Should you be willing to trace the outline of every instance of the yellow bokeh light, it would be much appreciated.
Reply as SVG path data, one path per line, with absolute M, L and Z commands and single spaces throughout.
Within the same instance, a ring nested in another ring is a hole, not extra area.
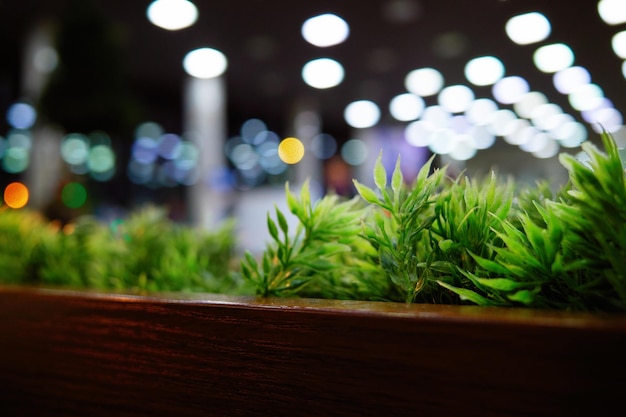
M 299 162 L 304 156 L 305 151 L 303 143 L 298 139 L 293 137 L 289 137 L 281 141 L 278 148 L 278 154 L 280 158 L 284 163 L 291 164 L 295 164 Z
M 12 208 L 17 209 L 24 207 L 27 203 L 29 199 L 29 193 L 28 189 L 24 184 L 17 182 L 13 182 L 6 187 L 4 193 L 4 200 L 7 206 Z

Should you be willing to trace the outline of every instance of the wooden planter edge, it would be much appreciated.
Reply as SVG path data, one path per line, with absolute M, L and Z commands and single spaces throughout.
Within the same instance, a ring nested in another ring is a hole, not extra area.
M 265 299 L 204 294 L 160 294 L 140 295 L 1 286 L 0 293 L 0 406 L 4 415 L 114 415 L 240 416 L 319 415 L 329 416 L 400 415 L 527 416 L 589 415 L 619 405 L 626 385 L 626 316 L 539 311 L 535 310 L 301 299 Z

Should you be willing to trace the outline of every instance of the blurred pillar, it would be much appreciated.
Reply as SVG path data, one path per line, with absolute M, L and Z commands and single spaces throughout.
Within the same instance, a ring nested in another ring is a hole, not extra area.
M 294 137 L 298 138 L 303 144 L 305 149 L 305 153 L 303 159 L 295 166 L 294 179 L 294 185 L 301 185 L 306 179 L 310 179 L 311 183 L 311 191 L 314 192 L 323 182 L 323 171 L 322 162 L 312 151 L 311 145 L 314 138 L 321 133 L 321 119 L 317 110 L 316 103 L 309 99 L 299 99 L 294 106 L 291 122 L 291 127 Z
M 227 133 L 226 102 L 225 82 L 223 77 L 204 79 L 189 77 L 186 82 L 184 94 L 184 130 L 190 136 L 199 150 L 200 156 L 197 168 L 198 180 L 187 189 L 187 200 L 189 216 L 193 224 L 198 227 L 209 229 L 219 225 L 227 216 L 230 210 L 231 200 L 231 191 L 223 179 L 226 163 L 223 148 Z
M 63 174 L 64 167 L 60 152 L 60 147 L 63 135 L 62 131 L 55 127 L 36 123 L 31 130 L 31 146 L 29 167 L 24 174 L 24 181 L 30 192 L 29 207 L 38 210 L 43 210 L 48 203 L 55 198 L 59 183 Z M 53 45 L 51 30 L 48 24 L 42 23 L 34 28 L 26 40 L 23 52 L 21 93 L 22 99 L 37 107 L 37 103 L 52 71 L 56 68 L 58 57 Z

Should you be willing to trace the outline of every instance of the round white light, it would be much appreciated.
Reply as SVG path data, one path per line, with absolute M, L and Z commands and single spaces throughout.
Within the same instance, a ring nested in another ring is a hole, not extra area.
M 526 93 L 522 95 L 520 99 L 513 104 L 513 108 L 518 115 L 525 118 L 530 118 L 535 108 L 543 104 L 548 103 L 548 99 L 543 93 L 536 91 L 532 91 Z
M 626 22 L 626 7 L 624 7 L 624 0 L 600 0 L 597 6 L 598 12 L 600 16 L 604 22 L 610 25 L 617 25 Z
M 227 60 L 224 54 L 216 49 L 208 48 L 199 48 L 188 53 L 183 60 L 183 66 L 186 72 L 193 77 L 205 79 L 217 77 L 223 74 L 227 67 Z
M 580 85 L 589 83 L 592 80 L 589 72 L 586 68 L 579 66 L 573 66 L 560 70 L 553 75 L 553 84 L 558 91 L 563 94 L 568 94 Z
M 536 12 L 531 12 L 515 16 L 508 20 L 505 26 L 505 31 L 510 39 L 517 44 L 524 45 L 539 42 L 546 39 L 551 34 L 551 25 L 548 19 L 543 14 Z
M 591 83 L 579 86 L 568 95 L 568 101 L 573 108 L 579 111 L 592 110 L 599 107 L 602 103 L 604 98 L 604 92 L 598 85 Z
M 344 41 L 349 36 L 349 27 L 346 21 L 337 15 L 327 13 L 307 19 L 303 24 L 301 30 L 302 35 L 305 40 L 313 45 L 320 47 L 326 47 L 338 44 Z
M 498 106 L 493 100 L 486 98 L 482 98 L 473 101 L 470 105 L 465 112 L 465 114 L 470 122 L 475 125 L 486 125 L 489 121 L 492 114 L 498 110 Z
M 464 85 L 452 85 L 441 90 L 438 96 L 438 103 L 446 110 L 451 113 L 457 113 L 464 112 L 475 98 L 473 91 L 468 87 Z
M 425 97 L 435 95 L 440 91 L 444 84 L 444 79 L 442 74 L 437 70 L 433 68 L 421 68 L 410 71 L 405 78 L 405 87 L 410 92 Z
M 619 58 L 626 59 L 626 30 L 624 30 L 615 34 L 612 39 L 612 48 L 615 53 Z M 626 2 L 625 5 L 626 8 Z
M 326 58 L 320 58 L 307 62 L 303 67 L 301 75 L 305 83 L 313 88 L 324 89 L 335 87 L 343 81 L 344 75 L 344 70 L 342 65 L 338 62 L 332 59 Z
M 191 2 L 187 0 L 155 0 L 147 7 L 147 16 L 151 23 L 166 30 L 179 30 L 192 25 L 197 21 L 198 13 L 196 6 Z
M 425 147 L 430 145 L 431 134 L 432 132 L 431 126 L 429 123 L 422 120 L 418 120 L 410 123 L 406 126 L 404 133 L 406 141 L 411 145 L 417 147 Z
M 524 94 L 526 94 L 529 90 L 528 82 L 524 78 L 517 76 L 510 76 L 501 79 L 492 86 L 492 94 L 497 101 L 503 104 L 512 104 L 520 100 Z
M 374 126 L 380 120 L 380 111 L 378 106 L 374 102 L 367 100 L 358 100 L 347 105 L 344 111 L 344 118 L 349 125 L 355 128 L 366 128 Z
M 492 56 L 484 56 L 470 60 L 466 65 L 464 71 L 465 76 L 468 81 L 477 86 L 484 86 L 493 84 L 503 77 L 505 71 L 503 63 L 499 59 Z
M 574 54 L 570 47 L 561 43 L 557 43 L 543 46 L 537 49 L 533 56 L 533 60 L 537 68 L 541 71 L 547 73 L 554 73 L 569 67 L 574 63 Z
M 420 117 L 425 107 L 425 102 L 421 97 L 411 93 L 406 93 L 395 96 L 390 102 L 389 109 L 390 113 L 396 120 L 403 121 L 411 121 Z

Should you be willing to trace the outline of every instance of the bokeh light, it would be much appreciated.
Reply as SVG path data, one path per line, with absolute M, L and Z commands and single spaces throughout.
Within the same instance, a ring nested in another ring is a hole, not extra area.
M 82 207 L 86 203 L 87 197 L 87 192 L 85 188 L 82 184 L 75 182 L 69 182 L 62 187 L 61 194 L 61 199 L 64 205 L 69 208 L 76 209 Z
M 302 67 L 302 78 L 306 84 L 314 88 L 321 89 L 326 89 L 334 87 L 340 84 L 344 78 L 344 70 L 342 65 L 335 60 L 328 58 L 320 58 L 309 61 Z
M 548 103 L 548 99 L 543 93 L 536 91 L 531 91 L 522 95 L 520 99 L 513 104 L 513 108 L 518 115 L 525 118 L 530 118 L 535 108 L 543 104 Z
M 203 79 L 208 79 L 217 77 L 221 75 L 226 71 L 228 64 L 226 57 L 222 52 L 212 48 L 201 48 L 190 51 L 184 58 L 183 63 L 184 69 L 190 76 Z
M 191 2 L 187 0 L 154 0 L 148 7 L 146 13 L 150 22 L 157 26 L 167 30 L 178 30 L 183 29 L 192 25 L 197 21 L 198 15 L 198 11 L 195 5 Z
M 425 107 L 425 102 L 423 98 L 417 95 L 410 93 L 403 93 L 392 98 L 389 105 L 390 114 L 398 121 L 410 121 L 418 119 L 421 115 Z
M 368 128 L 377 124 L 380 119 L 381 113 L 379 107 L 373 101 L 367 100 L 358 100 L 348 104 L 344 111 L 344 119 L 351 127 L 358 128 Z
M 549 20 L 542 14 L 538 12 L 530 12 L 515 16 L 509 19 L 505 26 L 505 31 L 508 37 L 515 43 L 519 45 L 527 45 L 545 40 L 551 34 L 551 25 Z
M 477 125 L 486 125 L 489 121 L 491 117 L 492 113 L 498 110 L 498 106 L 493 100 L 486 98 L 481 98 L 471 102 L 467 109 L 465 110 L 465 114 L 468 119 L 472 124 Z
M 282 140 L 279 145 L 278 150 L 278 155 L 282 161 L 288 164 L 295 164 L 299 162 L 303 158 L 305 153 L 305 149 L 303 143 L 298 139 L 293 137 L 289 137 Z
M 438 96 L 438 103 L 447 111 L 451 113 L 457 113 L 464 112 L 475 98 L 473 91 L 468 87 L 464 85 L 452 85 L 446 87 L 441 90 Z
M 596 84 L 590 83 L 588 84 L 584 84 L 577 87 L 568 95 L 568 101 L 573 108 L 579 111 L 589 110 L 597 108 L 598 106 L 602 104 L 604 97 L 604 91 Z
M 115 163 L 115 155 L 111 148 L 105 145 L 96 145 L 90 149 L 88 157 L 87 163 L 89 170 L 95 173 L 103 173 L 108 172 L 114 169 Z
M 350 165 L 355 166 L 361 165 L 365 163 L 367 159 L 369 154 L 367 145 L 363 141 L 359 139 L 350 139 L 342 145 L 340 153 L 343 160 Z
M 477 86 L 481 86 L 492 85 L 504 76 L 505 70 L 504 66 L 501 60 L 492 56 L 485 56 L 481 57 L 478 57 L 471 60 L 467 63 L 464 69 L 464 73 L 467 80 L 471 83 Z
M 553 76 L 553 83 L 556 89 L 562 94 L 569 94 L 576 88 L 581 85 L 591 83 L 591 77 L 589 72 L 586 68 L 579 66 L 572 66 L 556 72 Z
M 338 147 L 336 139 L 332 135 L 325 133 L 320 133 L 312 138 L 310 145 L 310 149 L 313 154 L 319 159 L 323 160 L 330 159 L 336 152 Z
M 8 122 L 13 128 L 20 129 L 30 129 L 34 124 L 36 120 L 37 113 L 34 107 L 27 103 L 22 102 L 18 102 L 13 104 L 9 107 L 7 111 L 6 118 Z
M 598 12 L 602 20 L 606 23 L 610 25 L 618 25 L 626 22 L 626 8 L 623 0 L 600 0 L 597 5 Z
M 405 87 L 409 92 L 425 97 L 431 96 L 436 94 L 443 88 L 444 82 L 443 75 L 437 69 L 426 67 L 428 68 L 421 68 L 410 71 L 405 78 Z
M 509 76 L 501 79 L 492 86 L 492 93 L 494 97 L 499 103 L 506 104 L 512 104 L 520 100 L 529 90 L 528 82 L 523 78 L 519 76 Z
M 572 66 L 574 62 L 574 53 L 570 47 L 562 43 L 556 43 L 542 46 L 536 50 L 533 56 L 533 60 L 536 67 L 541 71 L 547 73 L 554 73 Z
M 626 30 L 616 33 L 612 38 L 612 48 L 614 52 L 618 57 L 622 59 L 626 59 Z M 626 2 L 624 6 L 626 9 Z
M 311 44 L 320 47 L 327 47 L 339 44 L 346 40 L 349 34 L 349 26 L 345 20 L 335 14 L 327 13 L 307 19 L 302 25 L 301 32 L 304 39 Z
M 139 124 L 135 130 L 135 137 L 139 138 L 140 137 L 146 137 L 154 139 L 158 139 L 159 137 L 163 135 L 164 131 L 163 127 L 158 123 L 150 121 Z
M 28 203 L 29 197 L 29 191 L 27 187 L 23 184 L 19 182 L 12 182 L 5 188 L 4 193 L 4 198 L 5 204 L 9 207 L 14 209 L 18 209 L 24 207 Z
M 65 162 L 71 165 L 78 165 L 86 163 L 89 155 L 89 145 L 88 138 L 84 135 L 76 133 L 66 135 L 61 144 L 61 156 Z

